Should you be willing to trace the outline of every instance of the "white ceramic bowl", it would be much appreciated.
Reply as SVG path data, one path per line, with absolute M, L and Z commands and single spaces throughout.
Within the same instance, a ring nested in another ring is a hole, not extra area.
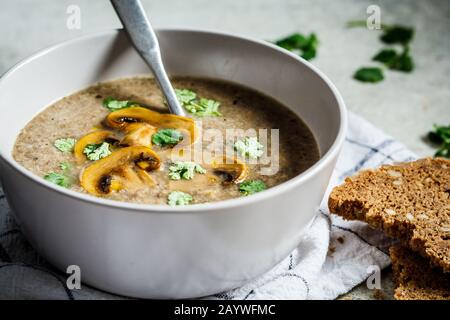
M 18 64 L 0 79 L 0 117 L 3 121 L 0 138 L 0 169 L 3 186 L 8 200 L 23 231 L 37 251 L 60 270 L 65 271 L 68 265 L 80 265 L 83 282 L 107 291 L 128 296 L 148 298 L 183 298 L 204 296 L 237 287 L 270 269 L 289 254 L 301 239 L 302 233 L 312 220 L 323 196 L 344 139 L 347 122 L 344 102 L 333 84 L 317 69 L 299 57 L 264 41 L 259 41 L 222 33 L 190 30 L 159 30 L 158 34 L 167 71 L 172 75 L 187 75 L 225 79 L 251 87 L 273 97 L 293 110 L 310 126 L 320 146 L 321 158 L 316 164 L 298 176 L 280 185 L 253 196 L 213 203 L 173 208 L 168 206 L 144 205 L 116 202 L 73 192 L 56 186 L 31 173 L 13 160 L 11 153 L 17 134 L 39 111 L 60 98 L 99 81 L 148 73 L 147 67 L 132 48 L 123 32 L 114 30 L 71 40 L 42 51 Z

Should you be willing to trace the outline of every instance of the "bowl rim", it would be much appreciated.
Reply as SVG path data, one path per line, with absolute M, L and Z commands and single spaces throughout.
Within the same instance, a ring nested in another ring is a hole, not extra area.
M 292 58 L 304 65 L 320 77 L 330 89 L 338 104 L 340 120 L 339 129 L 335 139 L 329 149 L 321 158 L 305 171 L 294 177 L 278 185 L 247 197 L 234 198 L 220 201 L 182 206 L 174 206 L 150 204 L 142 204 L 106 199 L 74 191 L 60 187 L 31 172 L 13 159 L 9 159 L 3 155 L 4 151 L 0 150 L 0 158 L 9 166 L 27 178 L 46 188 L 68 197 L 95 205 L 99 205 L 119 209 L 124 209 L 135 212 L 157 213 L 162 212 L 179 213 L 213 211 L 246 206 L 262 200 L 267 200 L 296 187 L 312 178 L 322 171 L 338 154 L 345 139 L 348 123 L 347 108 L 341 95 L 329 78 L 316 67 L 301 57 L 289 51 L 269 42 L 231 33 L 208 29 L 182 28 L 157 28 L 156 32 L 200 33 L 240 40 L 268 47 Z M 93 38 L 111 36 L 125 31 L 120 28 L 92 33 L 66 40 L 40 50 L 15 64 L 0 77 L 0 89 L 3 82 L 8 80 L 10 75 L 30 62 L 50 52 L 65 46 Z

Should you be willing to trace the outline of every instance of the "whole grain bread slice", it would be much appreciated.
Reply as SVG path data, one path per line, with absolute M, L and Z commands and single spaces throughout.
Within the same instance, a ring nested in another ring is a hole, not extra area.
M 398 300 L 450 300 L 450 273 L 443 273 L 441 269 L 431 267 L 429 261 L 418 254 L 403 246 L 392 246 L 389 251 L 392 262 L 393 276 L 396 287 L 394 294 L 394 298 Z
M 400 239 L 409 247 L 442 268 L 446 272 L 450 272 L 450 160 L 427 158 L 412 162 L 395 165 L 387 165 L 375 170 L 365 170 L 353 177 L 347 178 L 343 184 L 333 189 L 328 202 L 330 212 L 338 214 L 346 219 L 366 221 L 371 227 L 383 230 L 388 236 Z

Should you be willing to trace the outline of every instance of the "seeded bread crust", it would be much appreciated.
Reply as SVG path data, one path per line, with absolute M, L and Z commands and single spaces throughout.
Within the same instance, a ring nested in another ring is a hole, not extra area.
M 450 160 L 427 158 L 412 162 L 395 165 L 387 165 L 375 170 L 366 170 L 353 177 L 346 178 L 345 183 L 333 189 L 329 199 L 328 204 L 330 211 L 339 215 L 346 219 L 366 221 L 373 228 L 383 230 L 388 236 L 402 240 L 405 245 L 427 258 L 434 264 L 441 267 L 446 272 L 450 272 Z
M 450 273 L 444 273 L 438 268 L 432 268 L 427 260 L 404 246 L 392 246 L 389 251 L 392 262 L 393 274 L 394 281 L 397 286 L 394 293 L 394 298 L 398 300 L 450 300 Z

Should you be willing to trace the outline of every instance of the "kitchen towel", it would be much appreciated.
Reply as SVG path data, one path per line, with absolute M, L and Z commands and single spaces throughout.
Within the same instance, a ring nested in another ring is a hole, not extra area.
M 273 269 L 242 287 L 206 298 L 230 300 L 237 299 L 333 299 L 347 292 L 368 278 L 375 271 L 387 267 L 390 262 L 387 250 L 392 241 L 377 231 L 371 229 L 364 223 L 355 221 L 350 222 L 330 213 L 327 208 L 328 195 L 332 187 L 342 182 L 346 177 L 354 174 L 361 169 L 377 167 L 384 164 L 414 160 L 415 156 L 401 144 L 388 136 L 357 115 L 349 113 L 349 128 L 343 149 L 338 161 L 329 187 L 314 221 L 295 250 Z M 70 290 L 65 286 L 67 275 L 56 270 L 43 260 L 32 248 L 19 230 L 10 213 L 10 209 L 3 193 L 0 188 L 0 299 L 118 299 L 125 298 L 100 291 L 83 284 L 81 289 Z

